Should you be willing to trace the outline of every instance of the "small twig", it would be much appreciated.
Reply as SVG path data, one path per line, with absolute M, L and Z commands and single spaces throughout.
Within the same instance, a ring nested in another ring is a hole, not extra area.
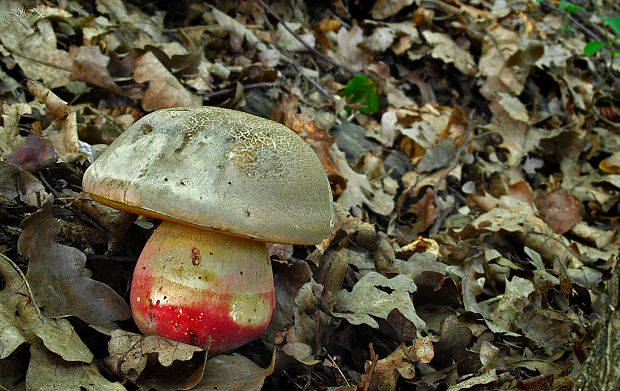
M 15 57 L 19 57 L 36 63 L 63 71 L 68 72 L 72 72 L 72 70 L 68 68 L 61 67 L 51 63 L 46 62 L 36 59 L 19 54 L 20 53 L 11 52 L 11 54 Z
M 208 100 L 219 96 L 228 94 L 236 91 L 236 88 L 227 88 L 223 89 L 203 95 L 202 98 Z M 251 84 L 243 85 L 243 89 L 245 90 L 259 88 L 269 88 L 273 87 L 278 84 L 274 82 L 260 82 Z
M 325 348 L 323 346 L 323 349 L 329 359 L 335 367 L 336 369 L 342 377 L 348 388 L 350 385 L 344 374 L 339 367 L 335 361 Z
M 468 125 L 463 143 L 457 150 L 453 159 L 449 167 L 442 174 L 433 188 L 434 204 L 438 212 L 438 217 L 441 217 L 441 207 L 437 199 L 440 186 L 446 179 L 449 173 L 455 169 L 459 160 L 461 155 L 472 140 L 471 135 L 474 129 L 473 122 L 475 110 L 472 110 L 469 116 Z M 437 234 L 443 219 L 437 218 L 429 232 L 432 234 Z
M 344 65 L 337 62 L 331 58 L 320 52 L 313 47 L 308 44 L 296 33 L 290 29 L 277 13 L 276 13 L 267 5 L 261 0 L 257 0 L 261 7 L 271 15 L 298 41 L 312 53 L 316 55 L 323 60 L 352 74 L 359 73 L 354 70 Z
M 365 382 L 364 386 L 363 391 L 368 391 L 369 388 L 371 384 L 372 376 L 375 370 L 377 362 L 378 362 L 378 356 L 375 354 L 374 349 L 372 343 L 369 343 L 370 356 L 371 360 L 371 365 L 367 374 L 367 376 L 363 381 Z M 358 388 L 359 390 L 359 386 L 358 384 Z
M 67 205 L 68 203 L 62 195 L 62 194 L 52 187 L 41 173 L 39 173 L 39 178 L 45 187 L 54 195 L 54 199 L 64 205 Z

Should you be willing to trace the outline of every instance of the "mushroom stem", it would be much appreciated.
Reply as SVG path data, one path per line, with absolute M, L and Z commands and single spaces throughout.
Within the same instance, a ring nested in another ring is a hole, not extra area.
M 217 231 L 200 229 L 171 222 L 163 221 L 149 239 L 140 256 L 133 275 L 130 301 L 135 322 L 143 333 L 159 335 L 171 339 L 207 348 L 209 337 L 211 338 L 210 353 L 233 349 L 260 336 L 269 324 L 275 307 L 274 287 L 270 259 L 265 243 L 225 234 Z

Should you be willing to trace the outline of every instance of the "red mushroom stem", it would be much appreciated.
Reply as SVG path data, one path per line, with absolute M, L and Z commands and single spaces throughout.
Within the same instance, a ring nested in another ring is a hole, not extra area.
M 134 320 L 141 331 L 146 334 L 155 334 L 171 339 L 195 345 L 205 347 L 211 338 L 210 353 L 234 349 L 260 336 L 267 327 L 273 314 L 275 303 L 273 280 L 270 259 L 265 243 L 225 234 L 217 231 L 200 229 L 171 222 L 163 221 L 149 239 L 140 256 L 134 272 L 130 299 Z

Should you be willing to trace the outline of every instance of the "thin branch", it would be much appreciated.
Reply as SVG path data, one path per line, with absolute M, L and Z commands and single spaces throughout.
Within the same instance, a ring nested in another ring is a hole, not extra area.
M 292 55 L 282 48 L 277 45 L 277 36 L 275 30 L 273 26 L 265 14 L 262 8 L 259 12 L 261 16 L 264 20 L 268 27 L 274 40 L 272 46 L 276 48 L 279 52 L 281 54 L 295 67 L 296 72 L 301 75 L 304 79 L 314 86 L 317 91 L 331 102 L 331 104 L 335 104 L 335 99 L 320 85 L 314 80 L 303 72 L 299 64 Z
M 342 377 L 347 387 L 350 387 L 350 384 L 347 379 L 343 372 L 342 372 L 340 368 L 332 357 L 327 350 L 323 347 L 323 349 L 331 362 L 335 367 Z
M 71 72 L 73 71 L 71 69 L 58 66 L 54 64 L 46 62 L 36 59 L 19 54 L 20 53 L 10 52 L 13 56 L 22 58 L 36 63 L 63 71 L 72 73 Z
M 561 14 L 562 16 L 566 16 L 569 21 L 573 24 L 578 27 L 587 35 L 594 40 L 601 41 L 600 37 L 595 33 L 572 16 L 571 14 L 564 10 L 560 10 L 556 5 L 549 1 L 542 1 L 540 4 L 547 8 L 552 10 L 554 12 Z
M 203 99 L 208 100 L 219 96 L 228 94 L 236 91 L 236 88 L 228 88 L 205 94 L 202 97 Z M 273 87 L 278 84 L 274 82 L 261 82 L 259 83 L 255 83 L 251 84 L 243 85 L 243 89 L 245 90 L 259 88 L 269 88 Z
M 323 60 L 352 74 L 356 74 L 358 72 L 344 65 L 337 62 L 331 58 L 320 52 L 313 47 L 306 43 L 298 34 L 291 30 L 281 18 L 267 5 L 261 0 L 257 0 L 261 7 L 277 20 L 292 36 L 311 52 Z

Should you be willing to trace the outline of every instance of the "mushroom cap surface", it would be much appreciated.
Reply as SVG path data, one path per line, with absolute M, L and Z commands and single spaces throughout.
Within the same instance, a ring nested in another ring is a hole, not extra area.
M 120 135 L 86 171 L 83 178 L 83 189 L 97 201 L 115 208 L 162 219 L 217 230 L 270 242 L 297 244 L 315 244 L 324 239 L 334 226 L 333 205 L 330 185 L 321 163 L 314 151 L 301 137 L 285 126 L 270 120 L 242 112 L 214 107 L 201 106 L 164 109 L 148 114 L 136 122 Z

